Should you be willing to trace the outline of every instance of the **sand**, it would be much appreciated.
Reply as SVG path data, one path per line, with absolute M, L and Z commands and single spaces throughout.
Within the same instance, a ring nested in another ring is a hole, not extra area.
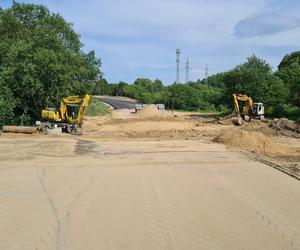
M 296 180 L 276 170 L 258 162 L 251 161 L 243 154 L 226 149 L 223 145 L 200 140 L 190 141 L 182 140 L 160 141 L 105 141 L 82 137 L 67 137 L 35 136 L 31 138 L 18 136 L 10 137 L 5 136 L 0 138 L 0 249 L 37 249 L 50 250 L 105 249 L 243 249 L 300 249 L 300 235 L 299 230 L 300 186 Z
M 248 154 L 238 150 L 248 148 L 262 154 L 261 144 L 265 142 L 265 153 L 290 154 L 283 148 L 293 146 L 293 150 L 299 150 L 299 140 L 286 138 L 275 140 L 258 133 L 246 132 L 232 125 L 204 124 L 202 119 L 187 119 L 183 116 L 165 116 L 138 117 L 129 111 L 121 111 L 105 117 L 87 117 L 85 124 L 86 135 L 81 136 L 61 135 L 0 135 L 0 249 L 78 250 L 83 249 L 192 249 L 300 249 L 300 188 L 299 181 L 267 165 L 251 159 Z M 219 135 L 219 143 L 211 142 Z
M 87 135 L 99 138 L 113 139 L 115 138 L 119 139 L 141 138 L 154 138 L 158 139 L 162 137 L 165 138 L 191 138 L 207 136 L 214 134 L 217 126 L 212 124 L 208 125 L 202 123 L 198 120 L 186 119 L 184 114 L 174 116 L 171 112 L 164 112 L 160 111 L 155 107 L 150 106 L 135 114 L 132 110 L 117 110 L 113 111 L 111 116 L 97 117 L 86 117 L 84 124 L 84 130 Z
M 137 112 L 136 117 L 140 118 L 144 118 L 159 117 L 163 117 L 167 115 L 168 113 L 169 112 L 159 111 L 155 105 L 150 105 Z
M 263 134 L 259 132 L 252 132 L 246 131 L 239 129 L 241 130 L 234 130 L 226 131 L 217 136 L 213 141 L 223 143 L 227 145 L 236 147 L 252 152 L 260 153 L 264 155 L 270 156 L 274 156 L 291 155 L 296 154 L 295 150 L 285 145 L 278 143 L 274 142 L 274 141 Z

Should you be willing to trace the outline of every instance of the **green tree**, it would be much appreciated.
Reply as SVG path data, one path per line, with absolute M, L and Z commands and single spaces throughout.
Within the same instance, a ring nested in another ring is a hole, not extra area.
M 117 84 L 116 93 L 117 91 L 116 95 L 118 96 L 122 96 L 126 95 L 125 90 L 124 90 L 127 85 L 128 87 L 128 84 L 124 82 L 120 82 Z
M 280 77 L 288 88 L 289 90 L 290 99 L 291 103 L 300 107 L 300 51 L 298 51 L 287 55 L 284 57 L 278 67 L 278 72 L 277 70 L 276 75 Z
M 0 92 L 0 130 L 4 124 L 9 124 L 13 123 L 14 117 L 14 112 L 13 112 L 16 105 L 16 103 L 13 97 L 13 93 L 10 90 L 10 89 L 5 86 L 1 85 Z
M 158 92 L 163 90 L 164 87 L 162 81 L 158 79 L 157 79 L 152 82 L 153 88 L 152 88 L 154 92 Z
M 142 87 L 147 91 L 153 93 L 158 92 L 162 90 L 163 90 L 163 83 L 158 79 L 151 81 L 150 79 L 144 78 L 139 78 L 135 80 L 134 84 Z
M 153 103 L 153 95 L 149 92 L 141 85 L 137 84 L 132 84 L 134 85 L 128 85 L 124 87 L 124 91 L 126 94 L 126 96 L 136 99 L 143 103 L 147 103 L 148 104 Z
M 96 82 L 91 85 L 91 90 L 90 92 L 94 95 L 108 95 L 109 91 L 109 85 L 106 79 L 102 79 Z
M 16 117 L 15 122 L 20 117 L 26 121 L 35 119 L 39 117 L 41 109 L 47 106 L 52 106 L 57 105 L 62 96 L 74 94 L 82 94 L 88 91 L 91 83 L 97 80 L 101 79 L 100 64 L 100 60 L 96 59 L 94 52 L 85 53 L 81 50 L 83 46 L 79 39 L 79 35 L 74 32 L 71 24 L 66 22 L 61 15 L 51 13 L 45 6 L 30 4 L 23 4 L 13 1 L 12 5 L 9 9 L 0 9 L 0 87 L 6 86 L 12 93 L 15 100 L 15 105 L 14 112 Z
M 214 87 L 221 88 L 225 88 L 224 80 L 227 73 L 228 72 L 221 72 L 223 73 L 218 73 L 214 75 L 209 76 L 207 82 L 208 85 Z M 197 83 L 199 83 L 206 84 L 206 83 L 205 79 L 201 80 L 198 80 Z
M 226 73 L 224 79 L 224 83 L 226 87 L 226 92 L 228 99 L 228 101 L 232 100 L 232 94 L 236 93 L 240 93 L 245 94 L 252 97 L 256 102 L 263 102 L 270 111 L 282 104 L 286 103 L 288 91 L 283 82 L 280 78 L 273 74 L 270 65 L 263 60 L 255 56 L 253 56 L 248 58 L 246 62 L 238 66 L 232 70 Z

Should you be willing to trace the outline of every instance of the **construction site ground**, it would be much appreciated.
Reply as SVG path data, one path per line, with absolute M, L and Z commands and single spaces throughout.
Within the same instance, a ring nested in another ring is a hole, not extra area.
M 0 134 L 0 249 L 131 249 L 296 249 L 300 249 L 300 187 L 299 183 L 300 155 L 300 142 L 297 125 L 284 120 L 268 122 L 254 121 L 239 127 L 233 126 L 229 120 L 217 121 L 213 115 L 177 112 L 161 112 L 150 107 L 136 114 L 128 110 L 117 110 L 105 117 L 86 117 L 84 136 L 60 135 L 44 135 Z

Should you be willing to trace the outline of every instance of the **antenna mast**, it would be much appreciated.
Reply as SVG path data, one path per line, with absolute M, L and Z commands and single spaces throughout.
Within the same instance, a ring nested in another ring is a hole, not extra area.
M 186 79 L 185 80 L 187 84 L 189 81 L 189 57 L 187 57 L 186 64 Z
M 176 58 L 177 68 L 176 79 L 176 83 L 179 83 L 180 81 L 180 49 L 178 49 L 180 48 L 176 49 Z
M 206 63 L 205 72 L 205 83 L 208 84 L 208 66 Z

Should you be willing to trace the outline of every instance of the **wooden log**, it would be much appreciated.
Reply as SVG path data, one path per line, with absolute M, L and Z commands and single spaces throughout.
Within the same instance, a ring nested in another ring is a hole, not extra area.
M 33 127 L 17 126 L 3 126 L 3 132 L 6 133 L 20 133 L 29 134 L 33 134 L 38 132 L 38 127 Z

